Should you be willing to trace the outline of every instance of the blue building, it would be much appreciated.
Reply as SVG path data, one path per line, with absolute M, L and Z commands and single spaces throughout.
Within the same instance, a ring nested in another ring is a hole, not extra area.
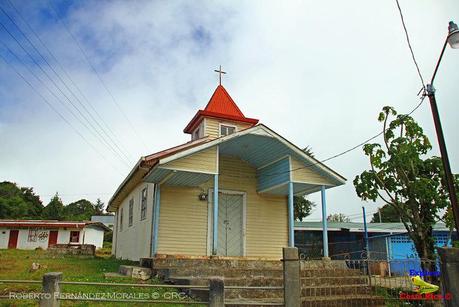
M 391 272 L 397 274 L 403 274 L 411 269 L 416 270 L 420 270 L 420 260 L 416 252 L 414 245 L 402 223 L 368 223 L 367 225 L 369 240 L 369 251 L 368 255 L 370 259 L 377 260 L 386 261 Z M 328 246 L 330 258 L 336 260 L 358 260 L 366 257 L 363 223 L 346 223 L 328 222 Z M 300 251 L 300 256 L 305 259 L 317 259 L 323 257 L 322 236 L 322 222 L 295 222 L 295 245 Z M 445 224 L 438 223 L 434 226 L 433 233 L 436 246 L 451 246 L 451 233 Z

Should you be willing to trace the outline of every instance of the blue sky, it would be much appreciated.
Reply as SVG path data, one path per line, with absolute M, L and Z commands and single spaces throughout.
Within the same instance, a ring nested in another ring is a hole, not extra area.
M 346 2 L 338 1 L 224 1 L 220 2 L 154 1 L 52 1 L 61 16 L 57 19 L 48 1 L 11 1 L 70 76 L 76 88 L 6 0 L 0 5 L 16 22 L 65 81 L 78 99 L 66 89 L 5 15 L 0 10 L 0 20 L 51 77 L 51 82 L 0 25 L 0 40 L 21 58 L 19 62 L 0 45 L 0 52 L 11 64 L 0 62 L 0 180 L 14 181 L 21 185 L 34 187 L 46 203 L 57 190 L 66 203 L 84 197 L 93 200 L 98 197 L 107 200 L 140 156 L 187 141 L 189 137 L 181 132 L 197 109 L 204 107 L 217 84 L 218 76 L 213 72 L 220 64 L 227 73 L 222 82 L 246 116 L 256 118 L 301 147 L 310 146 L 320 160 L 350 148 L 380 131 L 376 116 L 384 105 L 391 105 L 401 112 L 407 112 L 417 104 L 420 83 L 407 46 L 395 1 L 376 3 L 362 0 Z M 400 0 L 421 72 L 426 80 L 430 78 L 445 37 L 449 20 L 459 21 L 459 4 L 456 0 L 433 1 Z M 453 171 L 459 172 L 459 132 L 457 95 L 459 51 L 447 48 L 436 80 L 437 96 Z M 357 198 L 352 185 L 353 178 L 368 167 L 368 161 L 359 149 L 326 163 L 348 179 L 347 185 L 328 191 L 329 211 L 357 216 L 363 204 L 373 213 L 380 204 L 363 203 Z M 110 148 L 76 119 L 79 115 L 61 94 L 52 83 L 60 84 L 63 91 L 77 106 L 80 102 L 90 109 L 96 120 L 119 146 Z M 438 154 L 434 131 L 428 103 L 424 103 L 414 114 L 434 145 L 433 154 Z M 14 67 L 87 139 L 91 146 L 65 122 L 14 72 Z M 319 219 L 321 213 L 317 209 L 309 219 Z M 31 72 L 40 77 L 43 83 L 34 79 Z M 319 202 L 319 195 L 311 195 L 311 199 Z M 56 93 L 57 100 L 47 89 Z M 72 36 L 80 43 L 82 52 Z

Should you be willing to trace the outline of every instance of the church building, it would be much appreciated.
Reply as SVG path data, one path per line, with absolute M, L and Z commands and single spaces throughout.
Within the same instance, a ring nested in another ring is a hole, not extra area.
M 182 131 L 192 138 L 189 142 L 141 157 L 109 201 L 108 211 L 115 212 L 115 220 L 112 253 L 118 258 L 134 260 L 167 255 L 184 256 L 213 256 L 281 259 L 283 247 L 294 246 L 294 216 L 293 197 L 322 191 L 322 210 L 326 213 L 325 190 L 345 183 L 345 178 L 314 158 L 256 119 L 245 116 L 220 82 L 204 109 L 197 111 Z

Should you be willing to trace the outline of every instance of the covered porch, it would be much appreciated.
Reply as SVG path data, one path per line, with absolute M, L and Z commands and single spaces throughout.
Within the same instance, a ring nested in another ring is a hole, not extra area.
M 144 181 L 154 183 L 155 189 L 151 256 L 157 255 L 161 205 L 161 190 L 167 187 L 183 187 L 196 188 L 202 191 L 196 198 L 206 198 L 209 203 L 209 230 L 208 238 L 210 255 L 221 255 L 221 232 L 226 230 L 222 228 L 222 215 L 221 211 L 222 193 L 241 194 L 241 202 L 244 206 L 244 211 L 242 215 L 241 234 L 245 245 L 246 226 L 247 220 L 245 216 L 247 201 L 251 207 L 255 197 L 258 202 L 263 202 L 263 198 L 273 197 L 282 201 L 282 205 L 286 207 L 286 218 L 287 242 L 282 245 L 294 246 L 294 196 L 307 195 L 321 190 L 322 200 L 322 208 L 324 255 L 327 256 L 326 189 L 343 184 L 345 179 L 332 171 L 328 168 L 264 126 L 259 126 L 230 135 L 159 160 L 158 162 L 144 178 Z M 238 159 L 247 164 L 245 168 L 228 165 L 222 166 L 222 162 L 228 164 L 231 159 Z M 255 195 L 250 193 L 252 182 Z M 244 245 L 242 256 L 247 256 Z M 226 182 L 231 181 L 231 185 Z

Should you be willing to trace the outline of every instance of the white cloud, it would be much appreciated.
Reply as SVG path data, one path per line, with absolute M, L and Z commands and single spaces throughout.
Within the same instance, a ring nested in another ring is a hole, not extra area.
M 66 19 L 128 118 L 133 122 L 148 147 L 143 146 L 87 64 L 78 48 L 61 25 L 52 20 L 43 20 L 39 9 L 20 8 L 64 65 L 132 157 L 131 165 L 139 156 L 189 140 L 181 131 L 197 109 L 204 107 L 215 87 L 217 78 L 212 70 L 221 64 L 228 73 L 224 78 L 224 85 L 247 116 L 257 118 L 300 146 L 310 145 L 320 160 L 352 147 L 381 130 L 375 118 L 382 106 L 389 104 L 404 112 L 413 108 L 417 102 L 416 94 L 421 87 L 406 44 L 396 5 L 392 1 L 375 4 L 368 1 L 294 1 L 287 4 L 273 1 L 228 2 L 224 3 L 166 1 L 111 2 L 87 1 L 70 7 Z M 108 163 L 99 157 L 20 80 L 3 63 L 1 72 L 0 99 L 1 112 L 0 119 L 0 178 L 35 187 L 40 194 L 49 195 L 59 190 L 66 202 L 82 197 L 95 198 L 97 192 L 106 201 L 128 171 L 109 150 L 96 143 L 98 149 L 108 157 Z M 459 4 L 453 0 L 445 1 L 441 4 L 411 0 L 401 3 L 418 60 L 425 78 L 429 79 L 446 34 L 447 21 L 459 20 Z M 453 170 L 459 171 L 458 157 L 459 145 L 455 86 L 459 80 L 458 70 L 459 56 L 455 50 L 447 50 L 437 79 L 438 99 Z M 355 195 L 352 184 L 354 176 L 368 167 L 366 159 L 360 149 L 326 163 L 349 179 L 347 185 L 328 191 L 329 212 L 358 213 L 362 204 Z M 435 145 L 435 136 L 427 102 L 414 114 Z M 376 205 L 368 204 L 368 212 L 376 211 Z M 320 210 L 315 210 L 313 218 L 320 218 Z M 311 198 L 319 202 L 318 194 Z M 120 170 L 113 170 L 112 163 Z

